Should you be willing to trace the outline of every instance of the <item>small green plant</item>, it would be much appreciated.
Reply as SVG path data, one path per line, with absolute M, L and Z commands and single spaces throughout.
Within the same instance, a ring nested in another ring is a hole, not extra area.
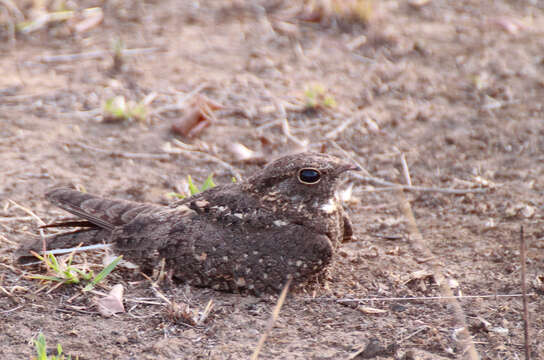
M 42 256 L 34 252 L 33 255 L 44 262 L 49 272 L 49 275 L 42 275 L 38 274 L 30 275 L 29 278 L 53 282 L 58 283 L 53 289 L 63 284 L 78 284 L 83 281 L 88 283 L 82 291 L 87 291 L 91 290 L 111 272 L 122 258 L 122 256 L 120 256 L 115 259 L 98 274 L 95 277 L 93 270 L 83 269 L 72 263 L 74 252 L 73 252 L 66 258 L 60 260 L 52 254 L 49 254 Z
M 105 122 L 119 122 L 129 120 L 136 120 L 143 123 L 147 117 L 147 108 L 143 100 L 137 103 L 132 101 L 127 102 L 124 96 L 116 96 L 107 100 L 106 101 L 103 106 L 103 117 Z
M 360 21 L 364 23 L 368 23 L 371 19 L 374 13 L 374 0 L 355 0 L 349 1 L 339 0 L 332 1 L 333 12 L 337 15 L 335 16 L 349 20 Z
M 322 107 L 332 108 L 336 106 L 336 101 L 331 95 L 327 93 L 323 85 L 319 84 L 314 84 L 306 87 L 304 94 L 307 108 L 314 109 Z
M 211 188 L 215 187 L 216 185 L 213 180 L 213 173 L 209 175 L 200 188 L 197 187 L 194 183 L 190 175 L 187 176 L 190 196 L 192 196 L 199 193 Z M 174 197 L 179 198 L 177 199 L 182 199 L 186 197 L 186 195 L 174 192 L 171 192 L 166 195 L 172 197 Z
M 40 360 L 71 360 L 71 355 L 65 355 L 62 348 L 61 344 L 57 344 L 57 355 L 53 355 L 47 356 L 47 346 L 45 336 L 40 332 L 38 336 L 34 341 L 35 347 L 38 356 L 33 359 Z

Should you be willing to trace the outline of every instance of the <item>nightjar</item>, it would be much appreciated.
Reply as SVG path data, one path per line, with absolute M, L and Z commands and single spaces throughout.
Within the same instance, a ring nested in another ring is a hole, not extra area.
M 218 186 L 166 206 L 103 198 L 67 188 L 54 188 L 45 195 L 51 203 L 83 219 L 52 225 L 57 226 L 78 226 L 79 230 L 58 235 L 48 240 L 48 249 L 73 246 L 82 242 L 86 245 L 103 242 L 112 243 L 116 252 L 145 269 L 155 266 L 163 258 L 172 277 L 196 286 L 232 292 L 248 292 L 256 295 L 280 291 L 289 277 L 297 284 L 303 283 L 326 268 L 340 243 L 353 237 L 351 223 L 338 198 L 337 191 L 340 175 L 349 170 L 359 170 L 354 165 L 332 156 L 306 152 L 282 157 L 270 163 L 245 181 Z M 21 256 L 28 256 L 28 249 L 41 250 L 41 241 L 24 246 L 17 252 Z

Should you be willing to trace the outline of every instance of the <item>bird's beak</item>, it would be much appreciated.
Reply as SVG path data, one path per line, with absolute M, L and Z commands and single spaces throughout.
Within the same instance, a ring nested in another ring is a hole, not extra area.
M 349 163 L 345 163 L 345 164 L 339 166 L 337 170 L 337 174 L 340 174 L 347 171 L 361 171 L 362 169 L 358 166 L 354 164 Z

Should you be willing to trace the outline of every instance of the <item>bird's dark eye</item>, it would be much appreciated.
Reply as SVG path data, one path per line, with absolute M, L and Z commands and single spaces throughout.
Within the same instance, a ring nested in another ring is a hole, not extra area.
M 319 182 L 321 177 L 321 175 L 319 171 L 315 169 L 311 168 L 304 168 L 299 170 L 298 175 L 298 179 L 301 183 L 308 184 L 315 184 Z

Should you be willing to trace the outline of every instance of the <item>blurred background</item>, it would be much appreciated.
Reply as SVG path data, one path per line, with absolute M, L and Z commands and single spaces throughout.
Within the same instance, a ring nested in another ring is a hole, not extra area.
M 341 195 L 352 217 L 358 241 L 345 246 L 331 272 L 329 284 L 312 295 L 332 297 L 437 296 L 436 282 L 412 253 L 392 183 L 406 184 L 403 157 L 413 185 L 428 189 L 407 192 L 428 248 L 439 258 L 464 294 L 519 294 L 519 248 L 512 236 L 524 224 L 528 247 L 528 292 L 543 294 L 544 268 L 542 219 L 544 180 L 544 3 L 539 1 L 351 0 L 194 1 L 112 0 L 94 1 L 0 0 L 0 264 L 10 271 L 0 277 L 0 285 L 10 294 L 0 311 L 23 307 L 4 316 L 0 354 L 28 358 L 33 349 L 27 343 L 40 330 L 82 359 L 111 353 L 111 358 L 247 358 L 268 318 L 269 303 L 193 289 L 189 303 L 201 309 L 212 295 L 217 303 L 212 323 L 204 327 L 189 327 L 164 320 L 151 305 L 140 308 L 149 321 L 131 317 L 103 320 L 61 305 L 74 294 L 32 296 L 35 284 L 23 278 L 10 256 L 20 243 L 36 232 L 37 220 L 7 200 L 13 200 L 48 221 L 61 214 L 43 199 L 44 190 L 55 184 L 70 184 L 86 191 L 140 201 L 167 203 L 189 192 L 188 175 L 200 186 L 211 174 L 217 184 L 240 181 L 277 156 L 300 151 L 325 152 L 359 162 L 366 172 L 346 179 Z M 404 304 L 375 303 L 383 312 L 372 312 L 361 305 L 349 307 L 335 303 L 306 303 L 299 298 L 285 305 L 276 333 L 268 341 L 263 358 L 346 358 L 377 337 L 384 352 L 373 355 L 409 359 L 408 350 L 428 352 L 434 358 L 459 356 L 448 314 L 440 303 Z M 483 359 L 518 358 L 524 349 L 520 318 L 521 300 L 514 298 L 499 302 L 479 299 L 462 302 L 476 346 Z M 534 354 L 544 354 L 544 303 L 541 296 L 530 299 Z M 154 296 L 137 286 L 127 291 L 134 297 Z M 64 309 L 49 317 L 36 314 L 53 307 Z M 81 328 L 86 340 L 69 332 Z M 82 310 L 91 301 L 81 299 Z

